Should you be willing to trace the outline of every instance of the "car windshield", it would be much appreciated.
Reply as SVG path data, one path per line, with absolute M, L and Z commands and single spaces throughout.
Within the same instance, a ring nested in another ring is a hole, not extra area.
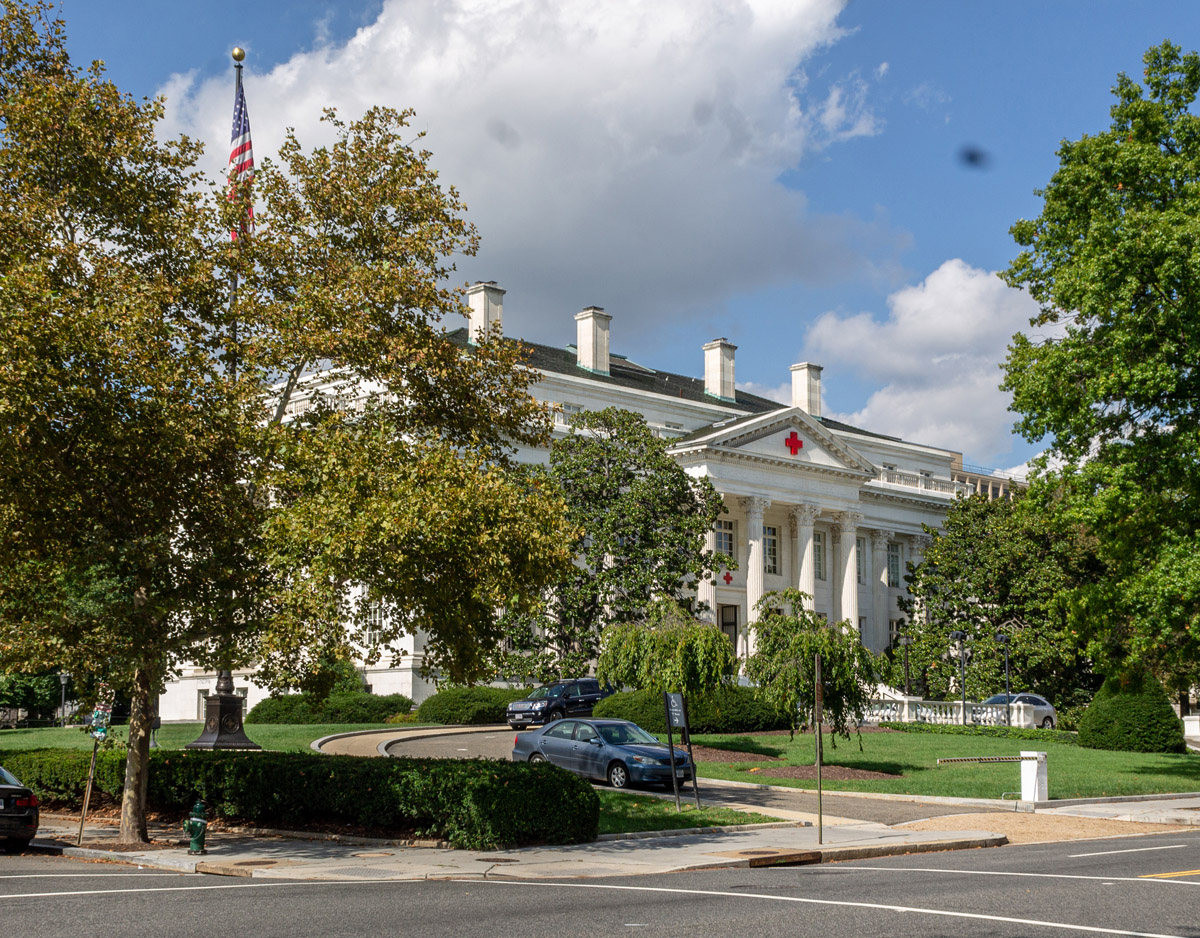
M 1004 704 L 1008 702 L 1008 695 L 1002 694 L 996 694 L 982 702 L 985 704 Z
M 543 686 L 537 688 L 527 696 L 526 700 L 536 700 L 559 696 L 562 692 L 562 685 L 554 685 L 552 686 Z
M 635 724 L 600 724 L 598 728 L 605 741 L 615 745 L 638 744 L 647 744 L 662 745 L 656 738 Z
M 0 784 L 18 786 L 21 784 L 17 779 L 2 767 L 0 767 Z

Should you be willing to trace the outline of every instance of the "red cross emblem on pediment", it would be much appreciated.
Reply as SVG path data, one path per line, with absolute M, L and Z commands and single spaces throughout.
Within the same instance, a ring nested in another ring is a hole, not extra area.
M 726 585 L 731 584 L 733 578 L 731 573 L 727 570 L 724 574 L 723 579 Z
M 784 441 L 793 456 L 798 455 L 798 451 L 803 447 L 803 441 L 799 438 L 797 433 L 793 430 L 790 434 Z

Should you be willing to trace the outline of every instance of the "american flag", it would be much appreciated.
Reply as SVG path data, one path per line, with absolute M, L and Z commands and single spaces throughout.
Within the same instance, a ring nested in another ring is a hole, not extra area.
M 254 164 L 250 126 L 243 85 L 238 81 L 233 117 L 231 139 L 231 149 L 228 166 L 229 184 L 229 197 L 234 198 L 236 194 L 236 184 L 247 183 L 252 180 L 254 173 Z M 247 224 L 253 225 L 253 207 L 249 206 Z M 237 231 L 230 233 L 236 239 Z

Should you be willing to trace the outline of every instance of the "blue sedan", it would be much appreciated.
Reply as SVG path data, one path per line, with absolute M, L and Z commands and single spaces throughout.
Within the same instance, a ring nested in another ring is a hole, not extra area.
M 671 762 L 668 747 L 634 723 L 620 720 L 597 720 L 561 719 L 538 730 L 518 734 L 513 741 L 512 761 L 549 762 L 586 777 L 606 779 L 613 788 L 621 789 L 633 784 L 671 785 Z M 675 775 L 681 781 L 690 781 L 694 775 L 686 751 L 675 749 Z

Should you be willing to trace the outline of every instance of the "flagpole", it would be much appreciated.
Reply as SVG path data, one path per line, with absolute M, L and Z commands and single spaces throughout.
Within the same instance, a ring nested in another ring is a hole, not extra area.
M 242 719 L 243 702 L 235 692 L 230 660 L 225 660 L 230 667 L 218 668 L 214 694 L 208 696 L 205 702 L 205 722 L 201 735 L 183 748 L 261 750 L 260 746 L 245 736 Z M 237 266 L 232 268 L 229 307 L 230 319 L 228 361 L 230 379 L 236 386 L 238 366 L 238 320 L 236 314 L 236 302 L 238 287 Z M 242 102 L 242 73 L 245 50 L 236 46 L 231 53 L 235 66 L 235 122 L 239 106 Z M 236 196 L 239 173 L 231 155 L 230 180 L 230 197 Z

